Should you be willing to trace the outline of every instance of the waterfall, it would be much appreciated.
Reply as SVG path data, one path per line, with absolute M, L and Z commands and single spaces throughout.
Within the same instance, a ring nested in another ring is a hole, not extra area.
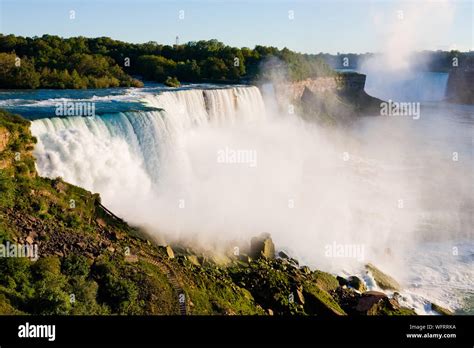
M 200 89 L 173 91 L 167 91 L 157 95 L 145 95 L 142 101 L 146 105 L 161 109 L 158 111 L 144 111 L 117 113 L 91 117 L 71 117 L 38 119 L 32 122 L 32 132 L 38 139 L 35 154 L 40 175 L 53 178 L 59 176 L 68 181 L 103 195 L 105 203 L 112 202 L 121 197 L 121 192 L 133 192 L 138 196 L 147 192 L 160 181 L 165 163 L 178 166 L 183 177 L 189 168 L 189 160 L 186 153 L 182 150 L 185 140 L 184 134 L 196 128 L 211 127 L 222 124 L 232 124 L 257 122 L 265 119 L 265 105 L 257 87 L 235 87 L 204 90 Z
M 471 278 L 472 258 L 459 263 L 459 257 L 449 254 L 453 247 L 465 246 L 467 251 L 460 250 L 459 255 L 469 255 L 473 243 L 464 242 L 470 231 L 472 204 L 472 157 L 471 151 L 472 111 L 441 103 L 426 108 L 426 115 L 416 122 L 407 122 L 403 119 L 382 117 L 361 119 L 358 127 L 347 129 L 329 129 L 305 122 L 296 115 L 279 114 L 267 99 L 275 94 L 267 85 L 264 101 L 257 87 L 243 87 L 165 91 L 156 95 L 143 93 L 136 97 L 154 110 L 116 113 L 93 117 L 71 117 L 38 119 L 32 122 L 32 133 L 39 139 L 34 151 L 39 174 L 52 178 L 60 176 L 69 182 L 101 194 L 104 205 L 131 224 L 139 225 L 152 235 L 172 242 L 181 239 L 210 251 L 216 246 L 227 248 L 263 232 L 269 232 L 277 245 L 305 264 L 329 271 L 363 275 L 363 263 L 372 262 L 407 284 L 427 284 L 434 278 L 443 291 L 434 298 L 462 300 L 453 294 Z M 418 79 L 419 87 L 425 86 L 425 97 L 442 96 L 444 76 L 439 75 Z M 404 90 L 379 90 L 393 100 L 407 98 Z M 359 255 L 336 255 L 331 251 L 346 246 L 357 248 Z M 219 153 L 234 155 L 236 151 L 252 160 L 247 162 L 231 157 L 221 163 Z M 438 244 L 425 249 L 417 248 L 427 242 Z M 461 161 L 450 160 L 454 150 Z M 431 91 L 428 82 L 435 81 Z
M 365 91 L 372 96 L 386 100 L 392 100 L 402 102 L 429 102 L 445 100 L 448 78 L 449 74 L 445 73 L 425 72 L 412 72 L 409 74 L 402 74 L 394 72 L 390 73 L 385 73 L 378 71 L 368 71 L 366 80 Z

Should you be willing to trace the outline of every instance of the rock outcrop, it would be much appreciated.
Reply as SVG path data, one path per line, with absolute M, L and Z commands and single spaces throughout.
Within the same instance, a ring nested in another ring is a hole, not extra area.
M 434 303 L 431 303 L 431 309 L 441 315 L 447 315 L 449 316 L 454 314 L 453 312 L 448 309 L 445 308 Z
M 400 284 L 394 279 L 390 276 L 386 274 L 370 263 L 366 265 L 366 269 L 370 272 L 378 286 L 382 289 L 387 290 L 392 290 L 399 291 L 401 288 Z
M 352 276 L 348 278 L 348 285 L 349 285 L 356 290 L 360 292 L 365 292 L 367 289 L 364 282 L 358 277 L 356 276 Z
M 264 234 L 261 236 L 252 238 L 251 243 L 249 256 L 256 259 L 262 257 L 268 259 L 273 259 L 275 256 L 275 248 L 274 244 L 272 240 L 268 234 Z

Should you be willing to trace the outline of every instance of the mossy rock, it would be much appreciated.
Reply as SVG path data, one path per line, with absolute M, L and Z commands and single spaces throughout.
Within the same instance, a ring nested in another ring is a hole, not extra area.
M 366 269 L 371 273 L 375 281 L 380 288 L 386 290 L 391 290 L 400 291 L 401 287 L 400 285 L 395 279 L 388 275 L 383 272 L 373 265 L 369 263 L 369 264 L 366 265 Z
M 328 292 L 333 291 L 340 286 L 338 281 L 337 278 L 330 274 L 322 271 L 316 270 L 316 271 L 312 273 L 312 279 L 314 280 L 316 285 L 320 288 Z
M 305 300 L 304 309 L 306 313 L 312 315 L 335 316 L 346 315 L 345 311 L 344 311 L 331 295 L 326 291 L 322 289 L 317 285 L 311 282 L 306 282 L 303 286 L 303 295 Z
M 412 315 L 416 315 L 415 310 L 401 306 L 395 298 L 390 298 L 385 294 L 381 292 L 375 291 L 366 291 L 359 299 L 359 301 L 355 309 L 361 314 L 370 315 Z
M 356 290 L 362 293 L 363 292 L 367 291 L 367 289 L 365 283 L 358 277 L 356 276 L 352 276 L 348 278 L 348 285 L 349 285 Z
M 448 309 L 445 308 L 438 305 L 434 303 L 431 303 L 431 309 L 441 315 L 445 315 L 449 316 L 454 314 L 453 312 Z
M 195 255 L 189 255 L 185 257 L 187 258 L 187 260 L 192 264 L 195 266 L 201 266 L 201 265 L 197 256 Z
M 397 316 L 405 316 L 416 315 L 416 312 L 412 309 L 404 307 L 399 306 L 398 302 L 396 300 L 387 298 L 383 298 L 383 299 L 373 306 L 367 313 L 367 315 L 374 315 Z

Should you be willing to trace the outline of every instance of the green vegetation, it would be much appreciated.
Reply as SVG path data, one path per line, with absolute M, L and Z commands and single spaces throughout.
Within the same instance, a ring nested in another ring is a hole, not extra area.
M 166 86 L 173 87 L 179 87 L 180 85 L 180 83 L 176 77 L 167 77 L 167 78 L 164 83 Z
M 141 44 L 133 44 L 115 40 L 106 37 L 96 38 L 77 37 L 64 39 L 57 36 L 47 35 L 32 38 L 0 34 L 0 88 L 94 88 L 142 86 L 141 82 L 130 76 L 140 75 L 143 79 L 163 83 L 168 82 L 175 86 L 180 82 L 238 82 L 269 78 L 277 70 L 279 74 L 283 74 L 292 80 L 299 80 L 307 78 L 332 75 L 333 72 L 320 56 L 296 53 L 286 48 L 280 50 L 274 47 L 257 46 L 253 49 L 230 47 L 216 40 L 192 42 L 181 45 L 162 45 L 152 42 Z

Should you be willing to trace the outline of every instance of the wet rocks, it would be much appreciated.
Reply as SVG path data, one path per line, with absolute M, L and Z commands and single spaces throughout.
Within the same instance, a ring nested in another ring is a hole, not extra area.
M 252 238 L 251 242 L 250 251 L 249 255 L 255 259 L 262 257 L 266 259 L 275 259 L 275 248 L 274 244 L 272 240 L 268 234 L 264 234 L 261 236 Z
M 385 298 L 387 298 L 387 295 L 381 292 L 375 291 L 368 291 L 364 293 L 363 293 L 355 309 L 359 312 L 363 312 L 367 313 L 373 306 L 377 304 Z
M 336 278 L 332 275 L 326 272 L 325 272 L 317 270 L 312 273 L 312 278 L 317 286 L 322 289 L 329 292 L 330 291 L 334 291 L 335 289 L 339 287 L 339 283 Z
M 366 291 L 367 289 L 364 282 L 358 277 L 356 276 L 352 276 L 348 278 L 348 285 L 350 286 L 361 293 Z
M 303 287 L 303 294 L 305 301 L 304 309 L 306 313 L 312 315 L 335 316 L 346 315 L 345 311 L 344 311 L 336 301 L 333 296 L 313 283 L 306 282 Z
M 361 296 L 355 310 L 361 314 L 366 315 L 417 315 L 413 309 L 407 308 L 401 306 L 396 298 L 390 298 L 385 294 L 381 292 L 375 291 L 367 291 Z
M 349 285 L 349 281 L 345 278 L 340 276 L 336 276 L 337 281 L 338 281 L 340 286 L 342 287 L 343 286 L 347 286 Z
M 369 263 L 369 264 L 366 265 L 366 269 L 371 273 L 375 281 L 380 288 L 386 290 L 392 290 L 399 291 L 401 288 L 400 284 L 394 279 L 377 268 L 373 265 Z
M 438 305 L 434 303 L 431 303 L 431 309 L 441 315 L 448 315 L 446 316 L 454 315 L 454 313 L 448 309 L 445 308 Z
M 344 286 L 338 288 L 332 293 L 334 297 L 344 311 L 349 315 L 356 315 L 361 314 L 355 310 L 360 298 L 361 298 L 361 294 L 360 294 L 353 289 Z

